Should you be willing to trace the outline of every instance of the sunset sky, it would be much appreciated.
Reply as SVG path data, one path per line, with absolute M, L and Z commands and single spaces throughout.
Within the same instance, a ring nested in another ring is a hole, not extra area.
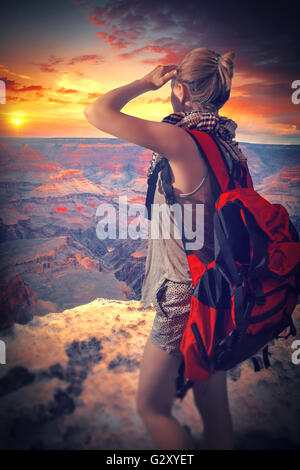
M 181 0 L 120 0 L 92 1 L 71 0 L 33 1 L 6 2 L 1 7 L 0 79 L 6 84 L 6 104 L 0 104 L 0 137 L 114 137 L 98 130 L 89 124 L 83 114 L 83 108 L 102 94 L 142 77 L 159 64 L 177 64 L 189 50 L 199 47 L 207 47 L 221 54 L 233 49 L 236 54 L 234 75 L 230 99 L 221 110 L 220 114 L 234 119 L 238 125 L 236 139 L 242 142 L 300 144 L 300 106 L 292 103 L 292 81 L 300 79 L 299 60 L 299 20 L 292 3 L 268 6 L 263 2 L 235 5 L 228 1 L 216 2 Z M 121 111 L 134 116 L 157 121 L 172 112 L 170 100 L 170 81 L 157 91 L 147 92 L 128 103 Z

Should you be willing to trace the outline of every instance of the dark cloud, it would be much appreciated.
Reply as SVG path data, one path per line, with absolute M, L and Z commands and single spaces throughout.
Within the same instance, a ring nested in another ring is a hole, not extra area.
M 230 110 L 237 115 L 247 115 L 252 122 L 256 116 L 260 116 L 262 125 L 261 133 L 265 133 L 266 129 L 263 123 L 276 125 L 275 133 L 289 127 L 298 128 L 297 108 L 291 102 L 291 82 L 299 77 L 298 53 L 299 29 L 296 2 L 290 2 L 286 5 L 263 2 L 245 2 L 219 1 L 209 2 L 202 0 L 153 0 L 149 2 L 137 0 L 123 0 L 107 1 L 104 0 L 87 5 L 89 19 L 95 27 L 99 40 L 109 45 L 112 51 L 116 53 L 116 58 L 124 61 L 133 59 L 149 66 L 172 64 L 179 63 L 188 51 L 204 46 L 222 54 L 230 50 L 235 51 L 235 74 L 238 75 L 229 104 Z
M 88 19 L 101 30 L 96 33 L 101 40 L 117 50 L 124 49 L 118 56 L 122 59 L 141 56 L 141 63 L 160 64 L 179 62 L 189 50 L 198 47 L 207 47 L 222 53 L 232 49 L 236 51 L 236 66 L 240 73 L 253 74 L 262 78 L 271 77 L 277 81 L 297 76 L 298 62 L 299 26 L 296 11 L 296 2 L 290 2 L 286 5 L 264 2 L 213 2 L 189 0 L 184 1 L 154 0 L 147 2 L 136 0 L 97 1 L 89 5 Z
M 90 62 L 94 64 L 98 64 L 103 62 L 104 60 L 102 56 L 94 54 L 85 54 L 87 55 L 82 55 L 74 57 L 68 62 L 69 65 L 73 65 L 73 64 Z
M 257 83 L 251 83 L 246 85 L 238 86 L 233 87 L 236 94 L 241 93 L 241 96 L 243 96 L 251 98 L 255 96 L 258 99 L 263 99 L 264 102 L 274 102 L 275 99 L 278 104 L 278 101 L 283 99 L 285 100 L 290 99 L 292 92 L 291 83 L 276 83 L 261 82 Z
M 55 66 L 64 62 L 64 59 L 60 57 L 56 57 L 55 55 L 51 54 L 49 57 L 47 62 L 45 63 L 33 63 L 33 65 L 37 65 L 39 66 L 41 71 L 46 72 L 56 72 L 58 71 L 54 68 Z
M 9 90 L 15 92 L 23 92 L 38 91 L 40 92 L 45 90 L 49 90 L 51 88 L 46 88 L 40 85 L 34 85 L 26 86 L 22 85 L 16 81 L 14 80 L 9 79 L 6 77 L 0 77 L 0 79 L 4 81 L 5 82 L 6 90 Z
M 11 80 L 6 77 L 2 76 L 3 77 L 0 77 L 1 80 L 5 82 L 6 91 L 7 90 L 14 90 L 18 85 L 16 81 L 15 80 Z
M 72 58 L 67 61 L 64 57 L 58 57 L 52 54 L 51 54 L 46 62 L 42 63 L 33 63 L 33 65 L 39 66 L 41 71 L 46 72 L 58 72 L 58 70 L 54 67 L 63 63 L 65 63 L 68 65 L 72 65 L 76 64 L 85 63 L 98 64 L 103 63 L 104 60 L 103 57 L 97 54 L 88 54 L 76 56 Z M 79 74 L 81 72 L 76 72 Z

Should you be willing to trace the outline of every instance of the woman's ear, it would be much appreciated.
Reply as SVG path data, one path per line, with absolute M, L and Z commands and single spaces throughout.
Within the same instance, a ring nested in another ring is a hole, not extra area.
M 184 84 L 180 83 L 182 89 L 181 94 L 182 92 L 182 102 L 183 104 L 188 106 L 188 108 L 191 107 L 192 101 L 192 99 L 188 86 Z
M 177 91 L 176 89 L 177 95 L 178 97 L 181 102 L 183 102 L 187 99 L 188 95 L 188 91 L 183 83 L 179 82 L 177 84 Z

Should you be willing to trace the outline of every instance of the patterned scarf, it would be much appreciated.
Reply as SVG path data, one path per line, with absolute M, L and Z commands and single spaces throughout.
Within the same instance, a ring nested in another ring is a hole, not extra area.
M 207 132 L 215 138 L 219 144 L 227 161 L 229 161 L 233 159 L 238 161 L 247 160 L 247 159 L 239 147 L 237 142 L 233 140 L 235 136 L 237 125 L 234 121 L 226 117 L 210 112 L 201 112 L 197 110 L 193 110 L 189 112 L 182 112 L 172 113 L 162 119 L 162 122 L 166 122 L 181 127 L 186 127 L 190 129 L 195 129 Z M 154 151 L 147 174 L 148 180 L 151 175 L 157 163 L 164 157 Z

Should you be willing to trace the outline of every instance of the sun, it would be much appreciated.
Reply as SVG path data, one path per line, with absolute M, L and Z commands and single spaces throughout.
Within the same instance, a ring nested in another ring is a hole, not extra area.
M 24 122 L 24 119 L 23 119 L 19 117 L 14 117 L 16 118 L 12 118 L 11 121 L 14 125 L 18 126 Z
M 18 127 L 25 123 L 26 123 L 27 115 L 28 114 L 20 110 L 17 110 L 12 113 L 11 114 L 10 119 L 9 119 L 11 124 L 12 124 L 16 127 Z

